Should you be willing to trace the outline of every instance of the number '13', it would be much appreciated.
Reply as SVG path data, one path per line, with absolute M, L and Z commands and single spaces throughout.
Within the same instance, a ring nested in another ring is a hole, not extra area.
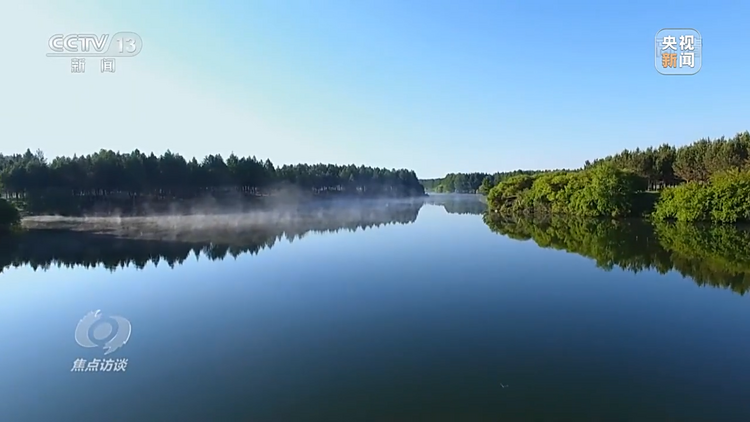
M 122 39 L 124 38 L 120 38 L 118 39 L 119 49 L 119 53 L 124 53 L 122 52 L 131 53 L 135 52 L 136 48 L 136 44 L 134 39 L 132 38 Z

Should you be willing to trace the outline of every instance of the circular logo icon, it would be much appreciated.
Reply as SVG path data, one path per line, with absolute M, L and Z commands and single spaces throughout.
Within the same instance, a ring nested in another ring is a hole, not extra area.
M 131 324 L 126 318 L 119 316 L 106 316 L 102 314 L 100 310 L 88 312 L 79 322 L 75 331 L 75 340 L 81 346 L 87 348 L 101 347 L 105 351 L 103 355 L 109 355 L 125 345 L 129 339 L 131 334 Z

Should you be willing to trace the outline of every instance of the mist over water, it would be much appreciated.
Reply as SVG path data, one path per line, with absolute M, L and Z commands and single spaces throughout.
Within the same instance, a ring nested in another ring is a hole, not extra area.
M 387 220 L 387 215 L 394 215 L 411 209 L 418 211 L 426 202 L 447 207 L 461 202 L 467 211 L 479 215 L 485 207 L 477 195 L 433 195 L 423 198 L 405 198 L 401 199 L 383 198 L 353 200 L 349 199 L 297 203 L 288 201 L 275 203 L 258 209 L 242 211 L 235 205 L 219 206 L 215 201 L 192 206 L 190 213 L 178 212 L 154 212 L 149 215 L 130 216 L 117 214 L 111 215 L 89 215 L 80 217 L 62 216 L 33 216 L 24 218 L 23 223 L 25 228 L 33 230 L 67 230 L 109 234 L 117 236 L 156 239 L 172 239 L 179 235 L 192 234 L 217 235 L 227 231 L 243 232 L 258 230 L 310 228 L 347 225 L 359 222 L 363 223 Z
M 155 215 L 144 217 L 99 216 L 80 218 L 53 216 L 27 218 L 24 223 L 26 230 L 20 235 L 0 240 L 0 273 L 29 265 L 34 269 L 46 269 L 57 266 L 95 268 L 101 266 L 112 271 L 132 267 L 141 269 L 150 264 L 156 265 L 165 261 L 172 267 L 181 265 L 194 256 L 206 257 L 210 260 L 221 260 L 228 256 L 252 255 L 303 238 L 314 238 L 318 234 L 372 231 L 385 226 L 413 225 L 422 211 L 433 213 L 441 209 L 453 214 L 481 214 L 484 209 L 476 197 L 441 195 L 435 198 L 415 199 L 355 201 L 326 201 L 294 207 L 287 206 L 241 213 L 178 215 Z
M 22 223 L 27 229 L 38 230 L 42 229 L 82 231 L 96 233 L 105 233 L 125 237 L 172 238 L 177 235 L 194 233 L 215 234 L 228 231 L 244 231 L 344 225 L 351 223 L 383 220 L 386 215 L 410 209 L 419 209 L 427 200 L 420 198 L 409 199 L 380 199 L 323 201 L 300 204 L 286 204 L 239 212 L 235 207 L 218 207 L 214 204 L 210 207 L 195 207 L 193 213 L 156 213 L 144 216 L 96 215 L 79 217 L 59 216 L 34 216 L 25 218 Z

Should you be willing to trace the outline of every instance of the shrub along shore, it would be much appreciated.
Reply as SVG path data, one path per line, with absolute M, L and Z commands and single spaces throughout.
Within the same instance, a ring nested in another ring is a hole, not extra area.
M 691 222 L 736 223 L 750 221 L 750 133 L 744 132 L 731 139 L 703 140 L 678 148 L 665 145 L 655 149 L 628 151 L 588 163 L 580 170 L 517 175 L 492 186 L 487 195 L 490 212 L 505 214 L 556 214 L 587 217 L 612 217 L 617 218 L 647 216 L 654 219 Z

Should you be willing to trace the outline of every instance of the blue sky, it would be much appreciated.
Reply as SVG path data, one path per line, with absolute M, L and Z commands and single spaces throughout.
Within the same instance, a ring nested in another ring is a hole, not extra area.
M 277 163 L 328 162 L 414 169 L 420 177 L 437 177 L 449 172 L 498 171 L 525 168 L 566 168 L 628 148 L 669 143 L 681 145 L 703 137 L 729 136 L 750 129 L 750 56 L 744 53 L 750 2 L 743 1 L 421 1 L 352 0 L 282 1 L 165 1 L 13 0 L 0 17 L 6 59 L 0 70 L 3 88 L 0 104 L 1 153 L 40 148 L 49 156 L 90 153 L 102 148 L 162 152 L 168 149 L 190 157 L 212 153 L 254 155 Z M 145 48 L 136 58 L 118 59 L 115 74 L 101 74 L 94 58 L 83 76 L 70 73 L 70 59 L 45 57 L 48 37 L 56 33 L 112 33 L 133 30 L 141 35 Z M 655 34 L 664 27 L 694 27 L 703 34 L 704 48 L 702 70 L 695 76 L 662 76 L 654 69 L 653 44 Z

